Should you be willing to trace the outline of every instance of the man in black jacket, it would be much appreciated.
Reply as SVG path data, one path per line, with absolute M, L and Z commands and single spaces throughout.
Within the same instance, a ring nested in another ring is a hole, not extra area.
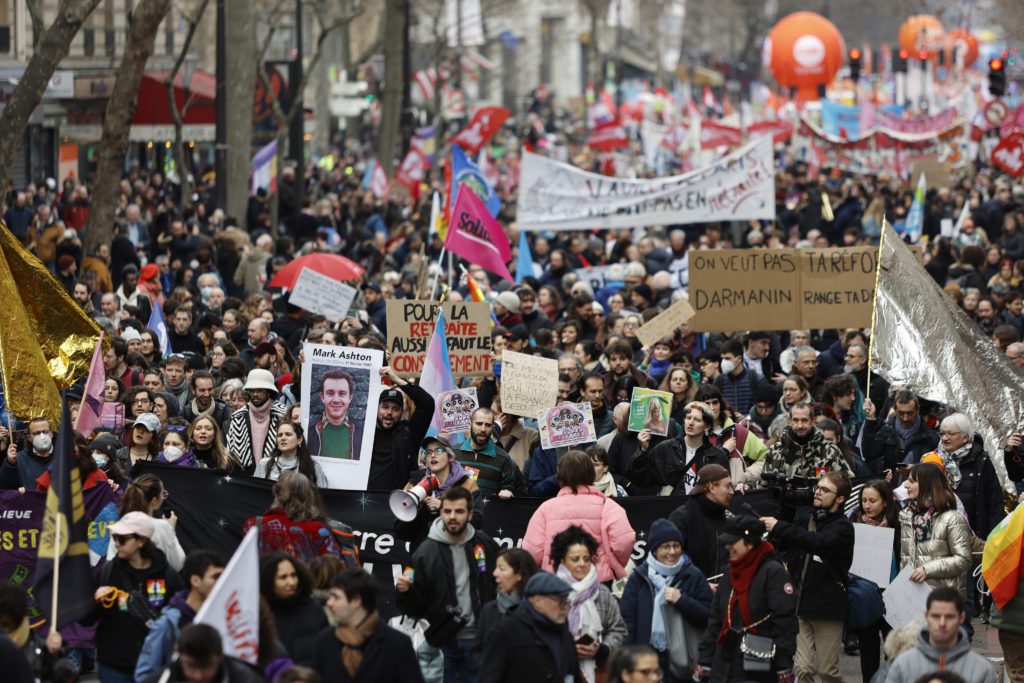
M 813 511 L 809 518 L 796 522 L 781 521 L 771 517 L 762 518 L 771 540 L 775 541 L 787 560 L 787 565 L 797 584 L 798 593 L 797 614 L 799 621 L 795 667 L 797 680 L 812 680 L 816 673 L 824 683 L 842 683 L 839 664 L 844 624 L 848 609 L 848 601 L 845 584 L 852 561 L 855 536 L 852 522 L 844 515 L 843 505 L 851 494 L 852 486 L 849 478 L 838 472 L 828 472 L 818 480 L 814 495 Z M 817 657 L 817 671 L 814 666 L 815 652 Z
M 683 548 L 694 564 L 709 580 L 729 570 L 728 551 L 719 538 L 732 514 L 728 510 L 735 492 L 729 470 L 718 464 L 711 463 L 703 466 L 698 472 L 697 481 L 687 502 L 672 512 L 668 519 L 678 527 L 684 539 Z
M 878 420 L 867 419 L 864 426 L 863 443 L 868 444 L 865 455 L 866 462 L 873 472 L 879 473 L 888 469 L 894 469 L 901 465 L 911 465 L 919 463 L 924 454 L 936 450 L 939 440 L 938 434 L 926 425 L 920 414 L 920 403 L 918 397 L 912 392 L 903 390 L 897 393 L 894 399 L 894 418 L 887 420 L 880 425 Z
M 542 571 L 532 576 L 526 585 L 522 602 L 497 623 L 485 640 L 479 682 L 484 683 L 519 683 L 523 681 L 584 681 L 579 669 L 575 643 L 566 625 L 569 609 L 570 585 L 556 576 Z
M 427 539 L 420 544 L 412 558 L 413 574 L 399 576 L 396 581 L 396 606 L 401 613 L 429 621 L 427 640 L 431 645 L 442 649 L 446 671 L 450 668 L 466 680 L 475 680 L 479 666 L 479 652 L 475 646 L 479 621 L 483 605 L 495 598 L 495 585 L 492 577 L 498 548 L 491 538 L 472 526 L 472 496 L 466 488 L 456 486 L 450 488 L 442 495 L 440 516 L 431 527 Z
M 668 438 L 652 448 L 651 443 L 652 435 L 646 428 L 637 434 L 641 448 L 625 474 L 636 484 L 642 486 L 672 487 L 672 495 L 690 494 L 697 481 L 697 473 L 704 465 L 714 463 L 728 468 L 728 457 L 723 450 L 712 445 L 707 436 L 714 423 L 714 414 L 706 403 L 695 401 L 686 406 L 683 429 L 684 435 L 682 439 Z
M 408 481 L 411 473 L 417 469 L 418 450 L 431 422 L 435 407 L 434 398 L 422 388 L 399 377 L 389 365 L 379 371 L 395 388 L 383 390 L 378 403 L 376 425 L 367 490 L 391 491 L 402 488 Z M 410 420 L 402 420 L 403 394 L 412 402 L 415 409 Z

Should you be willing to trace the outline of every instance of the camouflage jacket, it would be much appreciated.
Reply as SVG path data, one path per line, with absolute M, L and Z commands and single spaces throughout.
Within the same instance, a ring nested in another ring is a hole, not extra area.
M 794 440 L 791 428 L 787 427 L 779 441 L 771 446 L 764 457 L 764 472 L 781 473 L 788 477 L 797 476 L 816 478 L 824 471 L 839 471 L 849 477 L 853 477 L 852 469 L 838 446 L 825 438 L 822 432 L 816 426 L 807 444 L 802 445 Z

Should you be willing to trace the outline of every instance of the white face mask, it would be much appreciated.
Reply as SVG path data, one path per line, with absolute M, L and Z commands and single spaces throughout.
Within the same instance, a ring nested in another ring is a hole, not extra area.
M 48 434 L 37 434 L 32 440 L 32 444 L 36 451 L 41 452 L 48 452 L 52 446 L 52 437 Z
M 735 370 L 736 366 L 735 362 L 731 360 L 721 360 L 721 370 L 722 374 L 729 375 Z
M 181 458 L 185 454 L 181 448 L 174 446 L 169 446 L 164 449 L 163 454 L 165 459 L 170 462 L 174 462 Z
M 101 453 L 93 452 L 92 456 L 98 468 L 102 468 L 106 466 L 108 460 L 106 455 Z

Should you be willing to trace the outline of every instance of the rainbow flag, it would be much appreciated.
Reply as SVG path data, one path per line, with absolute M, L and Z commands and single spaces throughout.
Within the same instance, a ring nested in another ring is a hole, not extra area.
M 1018 506 L 1015 511 L 1001 521 L 992 531 L 986 541 L 982 561 L 982 574 L 991 591 L 992 597 L 998 607 L 1002 608 L 1015 597 L 1022 574 L 1022 553 L 1024 553 L 1024 506 Z
M 478 284 L 467 271 L 466 274 L 467 287 L 471 300 L 475 302 L 482 302 L 486 301 L 485 296 Z
M 445 330 L 445 322 L 443 310 L 439 310 L 436 324 L 425 355 L 419 386 L 433 396 L 437 397 L 443 392 L 455 390 L 456 386 L 451 366 L 449 352 Z M 440 411 L 435 409 L 427 435 L 433 435 L 438 434 L 441 420 Z

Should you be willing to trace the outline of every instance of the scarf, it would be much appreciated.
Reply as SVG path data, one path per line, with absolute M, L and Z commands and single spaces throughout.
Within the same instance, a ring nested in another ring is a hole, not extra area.
M 499 613 L 503 615 L 521 602 L 521 596 L 517 593 L 506 593 L 502 591 L 498 591 L 496 597 L 496 603 L 499 610 Z
M 729 571 L 732 591 L 730 595 L 726 619 L 724 619 L 716 642 L 722 643 L 728 634 L 731 627 L 731 617 L 738 605 L 743 623 L 748 626 L 754 622 L 749 603 L 749 593 L 752 582 L 764 558 L 776 550 L 770 542 L 763 541 L 737 561 L 730 560 L 730 566 Z M 750 633 L 757 634 L 756 628 L 749 628 Z
M 971 450 L 973 443 L 969 441 L 962 447 L 952 452 L 948 452 L 939 447 L 938 452 L 942 459 L 944 464 L 947 479 L 954 490 L 958 488 L 962 478 L 959 463 Z
M 601 586 L 597 579 L 597 572 L 596 567 L 592 565 L 590 572 L 583 580 L 577 582 L 564 565 L 559 565 L 557 575 L 571 585 L 572 591 L 570 595 L 570 608 L 568 621 L 569 629 L 574 639 L 586 634 L 592 635 L 598 642 L 603 631 L 602 621 L 596 603 L 596 596 Z M 586 681 L 593 683 L 595 679 L 595 659 L 585 659 L 580 662 L 580 667 Z
M 907 504 L 912 513 L 912 525 L 917 543 L 927 541 L 931 535 L 931 524 L 935 511 L 934 507 L 927 501 L 925 503 L 925 509 L 921 512 L 917 500 L 912 500 Z
M 613 477 L 610 472 L 606 472 L 600 479 L 594 482 L 593 487 L 603 493 L 607 497 L 615 497 L 617 494 L 617 487 Z
M 668 645 L 663 609 L 666 603 L 665 596 L 665 589 L 669 587 L 682 568 L 688 564 L 689 560 L 688 555 L 682 554 L 674 565 L 666 565 L 656 560 L 652 555 L 647 558 L 648 576 L 655 590 L 653 598 L 654 604 L 650 643 L 657 651 L 662 652 L 667 651 Z
M 264 446 L 265 442 L 270 426 L 270 414 L 272 403 L 269 399 L 262 407 L 257 408 L 250 403 L 248 406 L 251 435 L 252 453 L 254 461 L 257 463 L 263 458 Z M 255 416 L 259 416 L 262 419 L 257 420 Z
M 355 680 L 355 675 L 363 659 L 364 653 L 362 648 L 373 633 L 377 625 L 379 618 L 378 612 L 374 611 L 366 617 L 364 621 L 356 627 L 346 626 L 338 626 L 336 632 L 343 645 L 342 652 L 342 662 L 350 678 Z
M 649 364 L 647 373 L 650 377 L 657 378 L 663 377 L 672 364 L 672 359 L 659 360 L 655 359 Z
M 922 424 L 922 419 L 919 414 L 914 423 L 908 428 L 903 427 L 901 422 L 898 419 L 894 421 L 894 428 L 899 440 L 899 443 L 901 447 L 905 446 L 918 432 Z

